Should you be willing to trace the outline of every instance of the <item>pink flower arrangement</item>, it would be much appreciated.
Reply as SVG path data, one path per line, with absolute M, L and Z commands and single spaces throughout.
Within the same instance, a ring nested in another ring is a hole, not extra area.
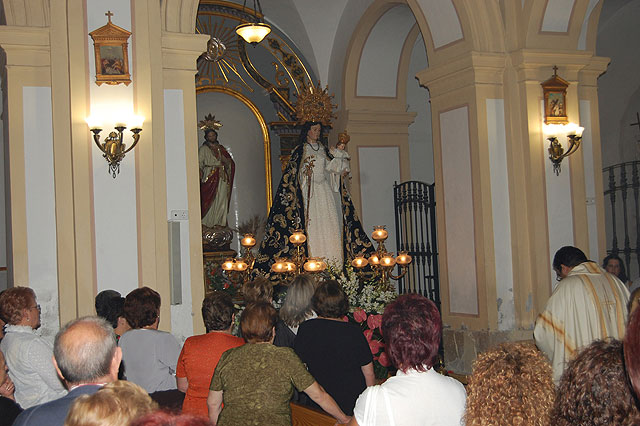
M 384 348 L 385 344 L 378 340 L 370 340 L 368 341 L 370 348 L 370 349 L 373 355 L 377 354 L 380 350 L 380 349 Z
M 367 324 L 370 329 L 376 329 L 376 328 L 380 329 L 382 322 L 382 315 L 377 315 L 371 314 L 367 319 Z
M 367 320 L 367 313 L 362 309 L 360 308 L 353 312 L 353 316 L 355 320 L 356 321 L 360 323 L 361 323 Z

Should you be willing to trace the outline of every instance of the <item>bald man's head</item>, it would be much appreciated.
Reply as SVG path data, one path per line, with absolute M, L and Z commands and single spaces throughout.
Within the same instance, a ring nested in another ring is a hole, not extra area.
M 88 316 L 69 322 L 57 333 L 54 344 L 54 357 L 60 373 L 68 384 L 92 383 L 112 375 L 113 371 L 114 357 L 117 357 L 117 348 L 115 335 L 112 326 L 102 318 L 92 316 Z

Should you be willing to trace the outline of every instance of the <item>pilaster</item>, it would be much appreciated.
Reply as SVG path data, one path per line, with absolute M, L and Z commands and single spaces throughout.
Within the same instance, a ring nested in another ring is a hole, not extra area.
M 490 153 L 489 126 L 496 123 L 488 122 L 487 100 L 503 99 L 502 83 L 506 57 L 501 54 L 469 52 L 446 63 L 421 71 L 417 76 L 421 84 L 429 88 L 432 115 L 435 167 L 436 198 L 440 268 L 440 280 L 443 320 L 445 324 L 455 328 L 466 327 L 473 329 L 498 329 L 500 314 L 497 305 L 496 274 L 509 271 L 496 271 L 494 249 L 494 232 L 492 194 L 496 189 L 492 187 L 493 171 L 501 166 L 503 175 L 507 175 L 506 164 L 491 164 Z M 503 120 L 503 110 L 494 119 Z M 463 258 L 465 268 L 458 267 Z M 512 285 L 510 278 L 506 285 Z
M 194 309 L 196 313 L 204 297 L 202 234 L 200 209 L 198 159 L 197 128 L 196 93 L 194 89 L 194 77 L 197 71 L 196 60 L 200 54 L 206 50 L 208 36 L 196 34 L 172 33 L 162 31 L 161 44 L 163 76 L 162 86 L 164 90 L 171 89 L 182 91 L 183 104 L 178 107 L 183 113 L 185 150 L 187 199 L 189 215 L 188 232 L 190 244 L 188 256 L 190 260 L 191 296 Z M 199 315 L 193 315 L 193 328 L 194 334 L 200 334 L 205 332 L 203 324 Z
M 6 95 L 9 100 L 7 107 L 5 124 L 7 131 L 8 156 L 5 161 L 9 164 L 7 189 L 10 209 L 8 231 L 12 236 L 6 251 L 12 253 L 10 258 L 12 263 L 8 265 L 9 273 L 13 278 L 14 285 L 29 285 L 26 208 L 25 175 L 26 171 L 24 145 L 24 123 L 26 119 L 23 114 L 23 86 L 50 86 L 50 41 L 48 28 L 0 26 L 0 46 L 4 50 L 6 61 Z

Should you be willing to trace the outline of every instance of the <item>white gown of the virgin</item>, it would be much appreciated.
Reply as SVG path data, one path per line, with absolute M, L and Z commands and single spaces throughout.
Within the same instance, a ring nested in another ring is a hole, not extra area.
M 348 162 L 338 158 L 331 160 L 327 157 L 324 147 L 318 142 L 311 143 L 307 142 L 304 147 L 304 153 L 299 172 L 304 205 L 304 209 L 308 224 L 306 231 L 308 239 L 307 243 L 310 257 L 322 257 L 331 262 L 337 264 L 341 269 L 343 261 L 342 236 L 342 218 L 340 196 L 338 186 L 332 185 L 336 178 L 339 182 L 340 173 L 348 170 Z M 311 161 L 313 165 L 310 180 L 305 173 L 306 164 Z

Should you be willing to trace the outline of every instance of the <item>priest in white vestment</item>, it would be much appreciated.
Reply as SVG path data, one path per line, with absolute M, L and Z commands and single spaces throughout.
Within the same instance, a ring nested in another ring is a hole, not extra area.
M 554 381 L 558 382 L 566 365 L 581 349 L 595 340 L 609 337 L 623 339 L 627 318 L 627 303 L 629 299 L 629 293 L 625 285 L 613 275 L 608 273 L 597 264 L 588 260 L 582 251 L 574 247 L 568 246 L 560 249 L 554 256 L 553 266 L 560 281 L 550 297 L 544 310 L 538 317 L 535 325 L 534 336 L 536 344 L 549 358 L 553 367 Z

